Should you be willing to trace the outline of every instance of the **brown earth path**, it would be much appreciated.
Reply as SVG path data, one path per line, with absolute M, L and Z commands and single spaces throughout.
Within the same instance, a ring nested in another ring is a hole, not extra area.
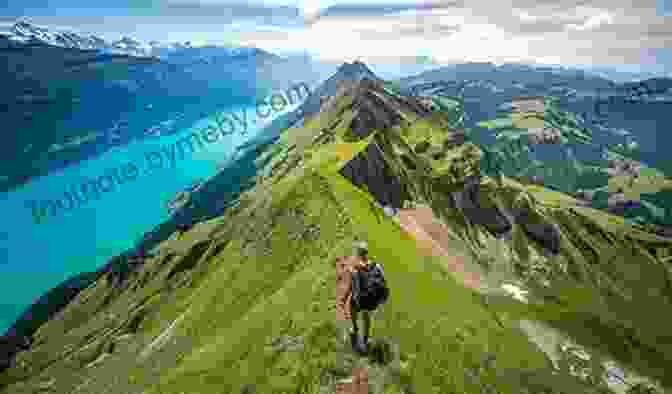
M 366 368 L 357 368 L 353 370 L 352 378 L 346 381 L 337 383 L 336 388 L 336 394 L 369 394 L 368 371 Z
M 469 288 L 480 291 L 485 289 L 484 282 L 478 274 L 469 271 L 465 269 L 465 264 L 464 257 L 451 253 L 447 248 L 451 241 L 448 230 L 445 225 L 436 219 L 431 208 L 424 206 L 419 206 L 412 209 L 401 209 L 397 221 L 401 227 L 415 238 L 421 251 L 431 254 L 435 256 L 444 257 L 448 268 L 455 278 Z

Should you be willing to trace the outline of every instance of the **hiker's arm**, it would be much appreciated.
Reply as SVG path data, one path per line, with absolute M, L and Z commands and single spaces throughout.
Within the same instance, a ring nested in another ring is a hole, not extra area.
M 348 285 L 348 287 L 343 289 L 342 293 L 337 296 L 337 310 L 341 310 L 343 318 L 347 319 L 351 318 L 350 310 L 349 306 L 351 302 L 352 295 L 351 286 Z
M 349 312 L 349 304 L 351 300 L 351 279 L 350 281 L 351 272 L 349 268 L 342 259 L 338 259 L 336 263 L 337 265 L 337 279 L 336 304 L 337 310 L 341 311 L 346 319 L 350 319 Z

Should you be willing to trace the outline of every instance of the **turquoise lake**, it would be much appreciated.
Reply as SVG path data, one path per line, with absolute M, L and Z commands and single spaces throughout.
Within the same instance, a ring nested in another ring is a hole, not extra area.
M 170 217 L 166 205 L 177 193 L 195 182 L 214 175 L 218 166 L 234 158 L 235 148 L 259 134 L 263 127 L 277 117 L 296 108 L 299 102 L 262 120 L 255 120 L 255 107 L 228 108 L 217 114 L 213 114 L 172 135 L 140 140 L 113 149 L 99 156 L 57 172 L 38 178 L 2 196 L 0 210 L 5 213 L 4 229 L 0 235 L 0 277 L 2 288 L 0 302 L 0 332 L 4 332 L 36 298 L 68 278 L 83 271 L 94 271 L 112 257 L 132 247 L 143 234 Z M 97 178 L 118 167 L 123 168 L 130 162 L 136 164 L 139 170 L 136 177 L 112 188 L 97 199 L 91 199 L 85 204 L 52 217 L 47 215 L 40 223 L 36 222 L 27 202 L 61 198 L 71 185 L 79 185 L 87 179 Z M 150 152 L 168 152 L 193 132 L 202 135 L 201 130 L 210 125 L 215 125 L 214 116 L 233 112 L 239 114 L 244 110 L 248 115 L 247 135 L 236 133 L 219 137 L 216 142 L 207 143 L 192 152 L 186 150 L 183 159 L 177 154 L 174 167 L 166 165 L 168 161 L 164 155 L 163 166 L 158 166 L 150 173 L 144 172 L 148 166 L 146 156 Z

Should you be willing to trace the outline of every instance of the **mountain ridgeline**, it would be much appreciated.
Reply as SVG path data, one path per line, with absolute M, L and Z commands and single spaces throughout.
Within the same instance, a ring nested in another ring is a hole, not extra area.
M 403 95 L 394 85 L 375 77 L 361 62 L 344 65 L 283 122 L 288 125 L 257 157 L 258 172 L 254 184 L 220 215 L 201 221 L 180 235 L 158 242 L 144 258 L 121 256 L 61 310 L 15 346 L 0 377 L 1 393 L 21 394 L 47 391 L 55 393 L 335 393 L 337 383 L 359 365 L 368 368 L 372 393 L 662 393 L 672 388 L 672 340 L 667 313 L 672 305 L 672 239 L 657 235 L 606 212 L 587 207 L 572 196 L 502 175 L 488 175 L 481 171 L 483 151 L 467 137 L 458 105 L 444 98 Z M 358 358 L 349 353 L 335 323 L 335 258 L 349 254 L 354 240 L 367 239 L 373 259 L 383 263 L 391 291 L 390 299 L 376 316 L 373 331 L 378 357 Z M 402 219 L 419 212 L 428 213 L 424 240 L 397 218 L 384 215 L 382 206 L 399 207 Z M 479 286 L 465 286 L 462 271 L 478 276 Z M 514 286 L 525 296 L 512 296 L 506 290 Z M 426 253 L 430 246 L 444 253 Z

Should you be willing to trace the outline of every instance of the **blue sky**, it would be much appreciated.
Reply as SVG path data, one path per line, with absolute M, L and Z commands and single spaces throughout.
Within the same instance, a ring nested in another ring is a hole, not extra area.
M 126 34 L 145 41 L 188 41 L 250 45 L 277 52 L 305 50 L 321 58 L 346 61 L 352 59 L 393 61 L 398 57 L 408 58 L 430 56 L 440 63 L 471 61 L 516 62 L 579 65 L 611 65 L 634 71 L 672 72 L 672 1 L 638 0 L 446 0 L 423 1 L 403 0 L 169 0 L 138 1 L 27 0 L 11 1 L 0 9 L 2 20 L 11 21 L 18 17 L 26 17 L 35 23 L 55 28 L 71 29 L 98 34 L 111 40 Z

